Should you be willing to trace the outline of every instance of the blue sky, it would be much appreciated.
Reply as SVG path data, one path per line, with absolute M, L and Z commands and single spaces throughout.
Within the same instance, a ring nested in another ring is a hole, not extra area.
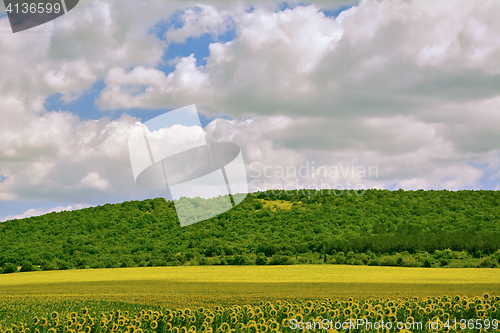
M 325 9 L 325 1 L 312 7 L 282 3 L 275 11 L 263 3 L 247 3 L 246 12 L 229 3 L 217 6 L 207 2 L 191 8 L 192 27 L 184 27 L 185 4 L 153 1 L 156 7 L 150 8 L 139 0 L 126 0 L 130 6 L 114 6 L 109 14 L 93 2 L 80 3 L 71 13 L 74 30 L 58 34 L 0 34 L 3 61 L 0 65 L 0 111 L 4 120 L 0 126 L 0 217 L 23 214 L 32 208 L 41 212 L 60 207 L 121 202 L 129 192 L 129 198 L 142 199 L 154 194 L 137 191 L 131 178 L 124 131 L 131 126 L 121 115 L 127 114 L 145 121 L 181 106 L 193 104 L 193 95 L 209 110 L 225 110 L 220 122 L 207 126 L 214 119 L 199 108 L 201 122 L 211 140 L 223 139 L 239 144 L 245 154 L 247 165 L 256 161 L 262 166 L 300 166 L 310 161 L 325 165 L 351 165 L 351 161 L 379 167 L 380 178 L 366 180 L 366 187 L 394 189 L 500 189 L 500 117 L 497 110 L 500 97 L 494 90 L 468 89 L 472 85 L 483 87 L 499 79 L 500 33 L 496 26 L 497 4 L 456 6 L 404 1 L 400 3 L 370 0 L 354 5 L 337 1 L 335 6 Z M 170 43 L 164 53 L 165 33 L 170 29 L 178 30 L 185 43 Z M 178 70 L 171 60 L 188 58 L 192 53 L 197 62 Z M 234 41 L 229 45 L 220 44 L 215 55 L 209 53 L 210 43 Z M 61 100 L 63 94 L 81 96 L 68 104 Z M 220 27 L 228 16 L 233 24 L 229 30 Z M 8 19 L 0 13 L 1 27 L 8 27 Z M 345 10 L 351 10 L 342 20 L 332 20 Z M 164 74 L 173 73 L 176 79 L 165 83 Z M 96 105 L 97 98 L 101 102 L 111 110 L 101 110 Z M 428 11 L 434 15 L 410 15 L 415 11 Z M 146 94 L 149 86 L 164 95 Z M 111 99 L 103 102 L 102 91 L 108 92 Z M 204 68 L 210 55 L 214 60 L 208 68 Z M 81 119 L 76 119 L 58 111 L 70 112 Z M 66 52 L 63 58 L 57 56 L 62 46 Z M 271 179 L 278 186 L 287 179 Z M 137 89 L 128 95 L 127 84 Z M 477 53 L 463 48 L 472 44 Z M 55 30 L 69 25 L 55 24 Z M 83 10 L 94 15 L 78 15 Z M 46 91 L 59 91 L 47 97 Z M 470 22 L 482 26 L 473 29 Z M 458 35 L 469 41 L 465 45 Z M 183 75 L 192 79 L 182 82 Z
M 77 115 L 82 119 L 98 119 L 104 116 L 110 117 L 115 120 L 125 113 L 135 117 L 139 118 L 144 122 L 173 109 L 143 109 L 139 108 L 129 109 L 121 109 L 109 111 L 105 110 L 100 110 L 95 104 L 96 99 L 105 87 L 104 80 L 99 80 L 79 98 L 69 103 L 64 103 L 60 98 L 62 94 L 55 94 L 47 98 L 45 104 L 46 111 L 69 111 Z M 216 42 L 224 43 L 233 40 L 237 37 L 235 29 L 232 29 L 219 36 L 213 36 L 207 33 L 198 38 L 188 37 L 185 43 L 170 43 L 162 58 L 162 65 L 156 67 L 167 74 L 175 70 L 175 65 L 168 65 L 169 61 L 181 57 L 187 57 L 193 54 L 196 59 L 196 66 L 205 66 L 209 55 L 209 44 Z M 158 38 L 166 41 L 164 35 L 171 27 L 180 28 L 184 25 L 179 18 L 183 11 L 179 11 L 169 19 L 155 25 L 150 31 Z M 353 6 L 341 6 L 334 9 L 321 11 L 328 17 L 336 17 L 343 11 Z M 201 125 L 204 127 L 213 119 L 200 114 Z M 282 3 L 279 10 L 294 9 L 297 5 L 291 6 L 287 3 Z M 222 118 L 231 119 L 228 115 Z

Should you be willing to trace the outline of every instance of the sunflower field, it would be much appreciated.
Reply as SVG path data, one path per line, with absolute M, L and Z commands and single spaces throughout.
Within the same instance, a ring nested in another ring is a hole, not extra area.
M 26 305 L 9 307 L 4 304 L 0 305 L 0 333 L 94 333 L 104 332 L 135 333 L 170 332 L 174 333 L 203 332 L 354 332 L 487 332 L 500 331 L 500 296 L 485 295 L 476 297 L 452 296 L 395 299 L 339 300 L 326 299 L 322 301 L 288 301 L 262 302 L 258 305 L 236 305 L 225 307 L 216 306 L 212 308 L 155 308 L 120 307 L 114 308 L 84 307 L 77 311 L 72 311 L 71 307 L 61 308 L 57 311 L 45 311 L 41 308 Z M 15 322 L 11 320 L 13 312 L 25 314 L 25 319 Z

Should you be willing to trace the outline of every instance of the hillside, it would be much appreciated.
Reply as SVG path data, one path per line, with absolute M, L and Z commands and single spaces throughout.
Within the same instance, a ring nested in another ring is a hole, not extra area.
M 47 214 L 42 216 L 0 223 L 0 265 L 5 273 L 13 271 L 16 266 L 23 266 L 22 271 L 37 269 L 53 270 L 58 269 L 147 266 L 202 265 L 292 264 L 311 263 L 433 267 L 500 267 L 500 191 L 408 191 L 368 190 L 363 194 L 344 193 L 340 196 L 296 191 L 290 195 L 274 196 L 271 191 L 251 194 L 236 208 L 209 220 L 186 227 L 180 227 L 173 203 L 162 198 L 106 205 L 74 211 Z

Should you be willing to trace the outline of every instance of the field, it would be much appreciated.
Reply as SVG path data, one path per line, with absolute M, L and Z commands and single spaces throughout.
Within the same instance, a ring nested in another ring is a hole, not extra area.
M 497 269 L 451 269 L 321 265 L 302 265 L 298 266 L 241 266 L 153 267 L 32 272 L 0 275 L 0 322 L 5 333 L 13 323 L 20 332 L 20 326 L 33 330 L 54 328 L 51 333 L 66 329 L 102 331 L 133 331 L 133 319 L 148 318 L 149 331 L 177 331 L 166 324 L 202 329 L 247 331 L 253 323 L 249 313 L 263 313 L 261 323 L 254 319 L 257 331 L 272 331 L 276 320 L 275 331 L 287 331 L 283 324 L 288 315 L 281 310 L 287 309 L 303 320 L 326 318 L 342 320 L 352 318 L 405 320 L 409 317 L 426 321 L 437 318 L 472 316 L 487 319 L 499 318 L 500 275 Z M 93 327 L 71 328 L 72 317 L 94 323 Z M 101 315 L 113 317 L 104 325 Z M 49 320 L 56 315 L 67 320 L 53 321 Z M 47 318 L 46 326 L 33 322 Z M 214 322 L 202 325 L 206 318 L 213 318 Z M 151 324 L 151 319 L 156 312 L 156 323 Z M 193 320 L 194 325 L 188 325 L 187 320 Z M 239 319 L 231 319 L 231 312 Z M 120 315 L 125 319 L 118 323 Z M 471 309 L 470 304 L 480 307 Z

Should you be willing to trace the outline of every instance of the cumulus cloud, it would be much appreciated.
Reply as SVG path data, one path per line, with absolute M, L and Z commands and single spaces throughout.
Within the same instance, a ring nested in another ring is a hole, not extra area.
M 216 34 L 222 32 L 220 25 L 227 26 L 223 17 L 233 22 L 237 36 L 235 40 L 224 43 L 217 42 L 210 45 L 210 56 L 205 67 L 192 68 L 191 72 L 199 71 L 217 94 L 204 94 L 204 87 L 197 87 L 208 110 L 239 116 L 245 114 L 273 114 L 278 112 L 299 116 L 307 110 L 308 114 L 320 116 L 336 114 L 344 116 L 374 114 L 382 116 L 400 114 L 417 114 L 424 109 L 449 101 L 472 101 L 496 96 L 500 77 L 500 45 L 499 24 L 495 17 L 500 10 L 500 4 L 493 2 L 472 2 L 458 6 L 452 1 L 433 2 L 426 0 L 413 1 L 365 1 L 344 11 L 336 18 L 326 17 L 316 5 L 297 7 L 276 12 L 264 6 L 250 12 L 235 9 L 231 12 L 211 6 L 188 7 L 184 13 L 184 26 L 177 29 L 171 28 L 166 35 L 177 36 L 181 40 L 208 32 Z M 143 106 L 157 107 L 157 99 L 151 97 L 151 91 L 138 95 L 145 98 Z M 184 90 L 194 96 L 195 86 L 185 86 Z M 156 94 L 160 96 L 165 90 L 156 89 Z M 169 99 L 164 97 L 164 105 L 169 105 Z
M 30 209 L 21 214 L 17 215 L 9 215 L 5 217 L 0 219 L 0 222 L 4 222 L 10 220 L 17 219 L 21 219 L 30 217 L 37 216 L 54 212 L 58 212 L 74 210 L 91 207 L 88 205 L 82 204 L 79 204 L 75 205 L 69 205 L 66 207 L 61 207 L 63 206 L 56 207 L 49 209 Z
M 0 200 L 37 200 L 41 198 L 61 202 L 88 202 L 92 204 L 158 195 L 140 190 L 134 183 L 127 148 L 127 137 L 138 119 L 125 115 L 118 119 L 82 120 L 70 111 L 46 112 L 44 104 L 48 96 L 59 92 L 65 102 L 75 100 L 100 79 L 106 83 L 95 104 L 103 110 L 138 108 L 175 108 L 195 103 L 205 115 L 230 115 L 234 120 L 216 119 L 205 128 L 208 140 L 236 142 L 242 147 L 253 190 L 290 184 L 298 178 L 279 170 L 307 168 L 307 175 L 298 179 L 297 186 L 320 184 L 321 180 L 334 184 L 362 184 L 368 188 L 480 188 L 486 174 L 494 187 L 498 187 L 500 164 L 499 129 L 500 41 L 499 2 L 410 1 L 362 1 L 334 18 L 325 16 L 322 11 L 331 1 L 279 10 L 276 2 L 236 4 L 232 3 L 197 4 L 181 2 L 97 0 L 79 4 L 72 13 L 43 26 L 44 33 L 0 34 L 0 113 Z M 197 65 L 195 54 L 175 59 L 175 70 L 168 74 L 160 70 L 170 43 L 181 43 L 208 33 L 216 37 L 234 29 L 236 37 L 233 41 L 211 43 L 206 65 Z M 169 28 L 162 36 L 158 36 L 158 23 L 172 22 L 174 17 L 183 24 Z M 353 167 L 376 167 L 377 173 L 368 176 L 352 172 Z M 1 17 L 0 30 L 8 30 L 8 19 Z M 324 174 L 317 169 L 323 166 L 340 172 Z
M 110 70 L 105 80 L 106 87 L 100 94 L 97 104 L 101 109 L 110 110 L 122 108 L 161 108 L 172 107 L 188 101 L 194 102 L 210 99 L 216 92 L 210 86 L 208 76 L 203 69 L 196 66 L 196 60 L 193 54 L 188 57 L 182 58 L 177 64 L 174 71 L 167 75 L 162 71 L 153 68 L 137 67 L 126 73 L 122 68 L 115 68 Z
M 90 172 L 89 174 L 82 179 L 80 183 L 82 187 L 89 188 L 94 188 L 103 191 L 107 190 L 110 186 L 109 182 L 104 179 L 96 172 Z
M 209 34 L 216 38 L 234 27 L 234 22 L 231 20 L 235 12 L 226 10 L 219 10 L 212 5 L 196 4 L 198 5 L 185 9 L 179 19 L 183 22 L 182 28 L 177 28 L 171 27 L 165 34 L 167 41 L 171 43 L 184 43 L 188 37 L 196 38 L 208 33 Z M 238 5 L 239 9 L 243 10 L 244 6 Z

